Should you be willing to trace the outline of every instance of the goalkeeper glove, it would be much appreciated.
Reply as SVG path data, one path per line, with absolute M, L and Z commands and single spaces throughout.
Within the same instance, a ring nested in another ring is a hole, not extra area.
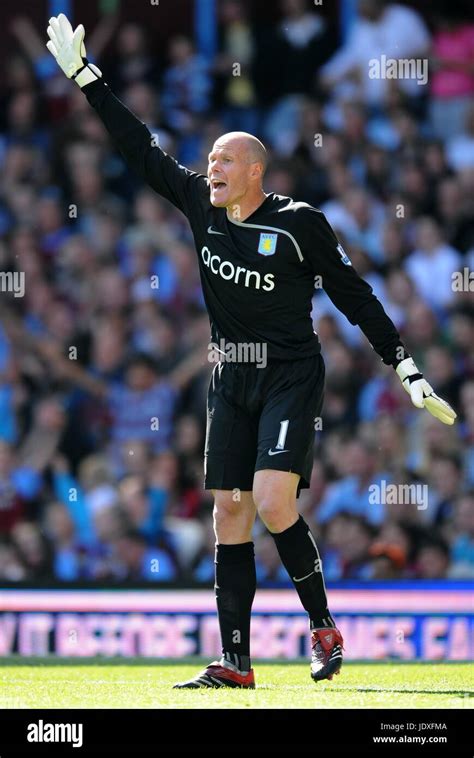
M 73 31 L 71 24 L 64 14 L 59 14 L 59 16 L 50 18 L 47 33 L 50 38 L 46 46 L 68 78 L 73 78 L 81 88 L 101 77 L 103 72 L 87 60 L 84 39 L 85 31 L 82 23 Z
M 418 408 L 425 408 L 435 417 L 446 424 L 453 425 L 457 415 L 448 403 L 439 397 L 434 393 L 433 389 L 416 366 L 412 358 L 406 358 L 397 365 L 396 370 L 404 388 L 410 395 L 413 404 Z

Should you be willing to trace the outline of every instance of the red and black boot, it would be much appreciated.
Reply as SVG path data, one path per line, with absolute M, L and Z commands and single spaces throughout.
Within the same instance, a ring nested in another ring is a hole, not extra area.
M 255 689 L 255 682 L 253 668 L 245 675 L 236 670 L 223 666 L 219 661 L 215 661 L 209 665 L 193 679 L 174 685 L 174 688 L 187 688 L 191 689 L 204 688 L 219 688 L 223 687 Z
M 325 627 L 312 630 L 312 637 L 311 642 L 312 648 L 311 671 L 311 676 L 314 681 L 319 681 L 325 679 L 331 680 L 335 674 L 339 674 L 343 659 L 342 651 L 343 649 L 343 639 L 341 634 L 337 628 L 329 627 Z

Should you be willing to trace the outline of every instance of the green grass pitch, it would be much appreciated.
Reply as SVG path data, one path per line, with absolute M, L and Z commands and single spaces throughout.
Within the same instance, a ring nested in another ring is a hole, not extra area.
M 0 659 L 0 709 L 37 708 L 259 708 L 395 708 L 474 708 L 474 682 L 472 663 L 381 663 L 351 662 L 344 665 L 340 675 L 329 681 L 315 683 L 310 679 L 308 663 L 280 662 L 254 662 L 257 690 L 205 690 L 181 691 L 172 689 L 173 683 L 189 678 L 203 667 L 204 661 L 197 659 L 186 659 L 182 661 L 103 659 L 70 660 L 58 659 Z

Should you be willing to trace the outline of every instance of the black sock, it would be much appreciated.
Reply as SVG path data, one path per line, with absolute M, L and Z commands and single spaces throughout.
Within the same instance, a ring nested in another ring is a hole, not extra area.
M 241 671 L 249 671 L 251 667 L 250 658 L 250 623 L 251 609 L 256 589 L 256 574 L 253 542 L 231 545 L 217 544 L 215 557 L 216 567 L 216 581 L 215 585 L 219 622 L 221 634 L 223 659 Z
M 282 562 L 294 584 L 303 606 L 310 616 L 310 629 L 325 627 L 336 627 L 335 623 L 328 610 L 326 591 L 323 577 L 321 560 L 313 536 L 301 515 L 296 523 L 282 532 L 272 534 Z

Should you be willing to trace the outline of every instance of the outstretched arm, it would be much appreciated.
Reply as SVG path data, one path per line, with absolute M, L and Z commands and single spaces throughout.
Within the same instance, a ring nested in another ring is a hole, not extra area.
M 443 400 L 434 393 L 433 389 L 416 366 L 403 344 L 395 326 L 374 294 L 370 285 L 358 275 L 324 215 L 312 208 L 309 224 L 311 244 L 311 261 L 314 271 L 322 276 L 322 284 L 329 297 L 339 310 L 344 313 L 351 323 L 359 326 L 373 347 L 387 365 L 392 365 L 415 406 L 419 408 L 426 408 L 434 417 L 451 426 L 456 418 L 456 412 Z
M 74 31 L 64 13 L 51 19 L 47 31 L 50 38 L 46 46 L 68 78 L 72 78 L 83 90 L 89 102 L 96 111 L 128 165 L 133 169 L 157 192 L 171 202 L 188 216 L 190 208 L 207 196 L 209 202 L 209 190 L 206 178 L 181 166 L 161 149 L 157 143 L 157 136 L 151 134 L 147 127 L 115 96 L 103 80 L 101 71 L 87 60 L 84 42 L 85 29 L 81 23 Z
M 99 397 L 106 397 L 108 390 L 107 383 L 89 372 L 75 361 L 70 360 L 63 355 L 60 348 L 54 341 L 45 339 L 35 341 L 34 349 L 41 357 L 48 361 L 49 368 L 55 375 L 72 383 L 90 393 Z

